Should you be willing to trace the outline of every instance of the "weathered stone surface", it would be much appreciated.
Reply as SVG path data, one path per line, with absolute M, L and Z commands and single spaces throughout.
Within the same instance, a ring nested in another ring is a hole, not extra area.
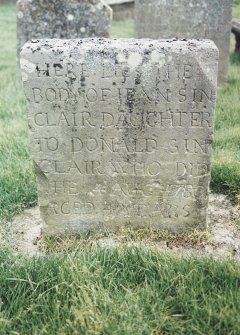
M 219 64 L 219 70 L 218 79 L 219 83 L 223 83 L 227 81 L 229 53 L 230 36 L 231 30 L 231 6 L 232 0 L 145 0 L 135 0 L 135 36 L 138 38 L 152 38 L 156 39 L 173 38 L 180 38 L 209 39 L 214 41 L 218 48 L 220 53 Z
M 45 0 L 17 0 L 17 66 L 19 69 L 19 55 L 21 47 L 29 40 L 33 39 L 50 38 L 58 38 L 67 39 L 91 37 L 109 37 L 110 27 L 111 29 L 112 10 L 106 3 L 101 0 Z
M 210 177 L 210 161 L 216 96 L 217 66 L 218 50 L 212 41 L 178 41 L 84 39 L 82 40 L 51 40 L 33 41 L 25 45 L 21 54 L 21 64 L 24 89 L 28 102 L 28 116 L 34 165 L 38 180 L 41 215 L 46 224 L 48 233 L 113 228 L 125 225 L 140 227 L 169 228 L 174 231 L 186 230 L 192 227 L 206 228 L 206 213 L 208 201 L 208 189 Z

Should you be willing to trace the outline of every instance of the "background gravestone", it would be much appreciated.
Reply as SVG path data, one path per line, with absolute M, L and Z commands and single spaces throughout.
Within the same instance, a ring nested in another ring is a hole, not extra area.
M 125 20 L 131 18 L 131 19 L 134 18 L 134 0 L 105 0 L 105 1 L 113 10 L 113 19 L 116 20 Z
M 29 40 L 33 39 L 52 38 L 74 38 L 97 37 L 109 37 L 112 17 L 112 9 L 101 0 L 32 0 L 17 0 L 17 66 L 19 69 L 19 55 L 21 47 Z
M 39 203 L 42 217 L 46 224 L 49 233 L 98 229 L 112 229 L 126 225 L 137 227 L 169 228 L 174 231 L 186 230 L 195 227 L 205 228 L 210 173 L 211 144 L 214 125 L 214 114 L 216 98 L 217 68 L 218 50 L 212 41 L 206 41 L 107 40 L 97 38 L 78 40 L 43 40 L 25 44 L 21 56 L 21 64 L 24 89 L 28 104 L 28 116 L 33 158 L 39 186 Z
M 144 0 L 135 0 L 135 36 L 138 38 L 152 38 L 157 39 L 162 38 L 182 38 L 209 39 L 213 40 L 219 49 L 220 54 L 219 65 L 219 73 L 218 77 L 220 84 L 227 81 L 231 24 L 231 6 L 232 0 Z

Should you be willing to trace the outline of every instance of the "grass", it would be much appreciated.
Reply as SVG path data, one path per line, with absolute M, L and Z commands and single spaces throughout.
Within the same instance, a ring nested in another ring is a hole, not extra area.
M 233 17 L 236 18 L 240 18 L 240 0 L 233 0 Z
M 235 193 L 236 195 L 240 190 L 240 97 L 240 60 L 233 55 L 230 57 L 231 63 L 229 70 L 229 79 L 227 84 L 219 88 L 218 93 L 217 108 L 214 140 L 213 147 L 213 156 L 212 173 L 211 186 L 214 191 L 219 192 Z
M 22 208 L 36 204 L 37 198 L 35 180 L 32 170 L 30 158 L 29 142 L 27 132 L 27 123 L 25 109 L 25 100 L 23 96 L 21 88 L 16 85 L 15 76 L 16 67 L 15 62 L 16 39 L 15 36 L 16 32 L 15 25 L 15 13 L 13 5 L 0 5 L 0 30 L 1 34 L 0 45 L 0 130 L 0 222 L 5 218 L 8 218 L 15 213 L 21 212 Z
M 112 37 L 117 38 L 124 38 L 122 37 L 128 38 L 132 38 L 134 34 L 134 21 L 130 19 L 123 21 L 113 21 L 111 33 Z
M 54 255 L 43 258 L 28 259 L 15 257 L 3 250 L 0 254 L 0 262 L 1 266 L 0 277 L 0 335 L 10 334 L 39 335 L 46 334 L 57 335 L 74 334 L 130 335 L 134 334 L 143 335 L 164 335 L 169 334 L 178 335 L 240 335 L 240 267 L 232 261 L 221 261 L 179 258 L 134 248 L 103 250 L 96 248 L 91 249 L 81 248 L 73 254 Z
M 21 212 L 23 208 L 36 205 L 37 201 L 36 183 L 32 170 L 25 112 L 25 100 L 21 88 L 15 84 L 15 58 L 16 34 L 15 11 L 14 5 L 1 5 L 0 10 L 0 32 L 1 36 L 0 45 L 0 135 L 0 222 L 4 222 L 9 219 L 15 214 Z M 211 186 L 214 191 L 227 193 L 233 195 L 238 195 L 240 187 L 240 152 L 239 148 L 240 140 L 240 85 L 238 84 L 240 80 L 240 61 L 232 54 L 229 72 L 229 79 L 227 84 L 219 89 L 217 109 L 216 127 L 213 157 L 212 176 Z M 113 22 L 112 37 L 133 37 L 133 20 L 126 21 Z M 238 13 L 240 5 L 234 5 L 234 14 Z
M 190 231 L 178 234 L 173 234 L 166 230 L 156 230 L 147 228 L 137 229 L 139 230 L 124 227 L 115 232 L 101 233 L 94 232 L 94 233 L 77 234 L 65 236 L 44 236 L 41 242 L 41 251 L 45 254 L 49 254 L 57 252 L 72 252 L 81 245 L 87 247 L 87 248 L 100 243 L 107 245 L 118 246 L 129 245 L 134 246 L 148 245 L 149 248 L 159 250 L 165 245 L 171 248 L 184 246 L 186 248 L 193 248 L 200 250 L 204 242 L 208 241 L 210 234 L 206 231 L 200 231 L 196 229 L 190 230 Z

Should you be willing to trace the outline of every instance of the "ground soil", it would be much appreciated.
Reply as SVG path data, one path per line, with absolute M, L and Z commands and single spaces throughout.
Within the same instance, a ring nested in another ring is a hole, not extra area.
M 196 253 L 203 255 L 219 256 L 233 257 L 240 260 L 240 210 L 238 206 L 230 201 L 227 196 L 223 195 L 211 194 L 210 198 L 208 214 L 208 223 L 209 227 L 208 231 L 207 238 L 199 243 L 188 242 L 185 238 L 183 242 L 178 239 L 163 240 L 156 242 L 148 242 L 144 243 L 144 240 L 140 242 L 130 242 L 126 243 L 131 246 L 142 246 L 177 253 L 189 254 Z M 25 210 L 22 214 L 15 217 L 8 225 L 10 233 L 10 244 L 15 252 L 31 256 L 42 253 L 41 248 L 41 244 L 43 236 L 42 232 L 43 224 L 41 220 L 38 207 Z M 115 247 L 123 243 L 113 238 L 103 238 L 98 240 L 99 244 L 105 247 Z

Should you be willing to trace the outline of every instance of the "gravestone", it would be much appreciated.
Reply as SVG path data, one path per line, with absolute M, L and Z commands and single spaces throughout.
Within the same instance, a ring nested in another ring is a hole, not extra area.
M 116 20 L 123 20 L 130 19 L 134 18 L 134 0 L 105 0 L 106 3 L 112 8 L 113 12 L 113 19 Z
M 219 70 L 218 79 L 219 83 L 223 83 L 227 81 L 229 55 L 229 51 L 231 28 L 231 6 L 232 0 L 145 0 L 135 0 L 135 37 L 140 38 L 151 38 L 155 39 L 174 38 L 187 39 L 191 38 L 198 39 L 209 39 L 214 41 L 218 48 L 220 53 L 219 64 Z
M 216 96 L 218 50 L 212 41 L 133 40 L 111 40 L 94 38 L 78 40 L 51 40 L 33 41 L 24 45 L 21 55 L 21 65 L 24 90 L 28 103 L 28 116 L 33 160 L 38 181 L 39 203 L 42 217 L 47 226 L 46 231 L 50 234 L 78 231 L 114 229 L 125 226 L 140 227 L 167 228 L 177 232 L 186 230 L 194 227 L 205 228 L 210 174 L 211 145 L 214 125 L 214 115 Z
M 112 17 L 112 9 L 101 0 L 45 0 L 17 0 L 17 69 L 19 69 L 19 55 L 21 47 L 29 40 L 33 39 L 50 38 L 63 38 L 67 39 L 91 37 L 109 37 Z

